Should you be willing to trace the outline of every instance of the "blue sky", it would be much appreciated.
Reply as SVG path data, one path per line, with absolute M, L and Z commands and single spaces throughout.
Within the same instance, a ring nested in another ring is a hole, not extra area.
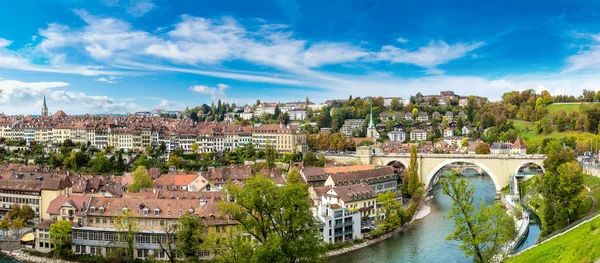
M 221 99 L 241 105 L 260 99 L 264 101 L 304 100 L 307 96 L 317 103 L 327 99 L 371 95 L 408 97 L 418 92 L 429 94 L 448 89 L 464 95 L 473 94 L 496 100 L 507 90 L 548 89 L 552 94 L 580 94 L 583 89 L 598 89 L 600 82 L 600 3 L 593 1 L 297 1 L 272 0 L 242 1 L 84 0 L 29 0 L 25 1 L 4 1 L 0 13 L 0 87 L 0 112 L 10 113 L 38 114 L 43 95 L 47 95 L 50 112 L 61 109 L 70 114 L 93 113 L 119 113 L 160 108 L 177 110 Z

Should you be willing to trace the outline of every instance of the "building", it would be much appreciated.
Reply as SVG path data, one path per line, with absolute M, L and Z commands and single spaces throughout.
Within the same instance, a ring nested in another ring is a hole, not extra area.
M 201 191 L 218 191 L 217 187 L 211 183 L 205 178 L 201 175 L 197 174 L 164 174 L 154 181 L 154 188 L 160 188 L 175 191 L 175 190 L 182 191 L 188 191 L 192 192 Z
M 354 132 L 362 129 L 362 126 L 365 121 L 364 119 L 345 119 L 344 123 L 340 129 L 340 132 L 344 133 L 347 136 L 353 136 Z
M 404 100 L 400 97 L 385 97 L 387 98 L 383 98 L 384 107 L 388 108 L 391 107 L 391 104 L 394 99 L 397 99 L 399 103 L 399 104 L 403 105 L 404 104 Z
M 288 117 L 289 115 L 290 120 L 303 120 L 307 118 L 307 114 L 306 110 L 302 109 L 295 109 L 287 111 Z
M 490 148 L 491 154 L 496 155 L 506 155 L 510 154 L 511 150 L 511 144 L 509 143 L 500 142 L 496 142 L 492 144 Z
M 469 101 L 468 102 L 468 98 L 463 98 L 458 100 L 458 105 L 462 107 L 466 107 L 467 106 Z
M 394 171 L 391 167 L 384 166 L 386 167 L 375 167 L 374 169 L 356 170 L 345 172 L 341 172 L 332 174 L 328 174 L 328 178 L 324 185 L 326 186 L 339 187 L 364 183 L 370 185 L 375 192 L 382 193 L 389 191 L 393 192 L 397 192 L 399 176 Z
M 374 124 L 373 117 L 372 106 L 371 104 L 371 109 L 370 113 L 369 124 L 367 128 L 367 132 L 366 137 L 368 138 L 379 139 L 380 136 L 376 129 L 375 125 Z
M 404 119 L 407 120 L 413 120 L 414 118 L 413 114 L 411 112 L 407 112 L 404 116 Z
M 357 209 L 348 209 L 342 205 L 334 203 L 327 203 L 325 204 L 318 205 L 314 212 L 315 216 L 319 222 L 320 232 L 325 243 L 331 243 L 331 244 L 351 241 L 362 238 L 361 227 L 361 215 Z
M 123 231 L 122 228 L 127 227 L 131 224 L 140 229 L 134 235 L 134 259 L 147 259 L 151 256 L 156 259 L 164 260 L 168 257 L 161 251 L 159 243 L 165 242 L 165 230 L 171 226 L 178 223 L 179 217 L 187 213 L 197 215 L 207 227 L 207 233 L 229 233 L 236 223 L 220 213 L 217 204 L 223 199 L 219 197 L 197 198 L 162 199 L 145 195 L 139 197 L 123 198 L 93 197 L 83 213 L 86 219 L 83 226 L 77 226 L 72 229 L 72 246 L 74 254 L 100 255 L 104 257 L 115 249 L 127 246 L 119 233 Z M 200 256 L 204 258 L 211 257 L 208 253 L 201 251 Z
M 299 172 L 300 172 L 302 179 L 306 182 L 312 187 L 317 187 L 324 186 L 326 179 L 327 181 L 327 176 L 325 173 L 324 169 L 321 167 L 302 167 Z
M 356 224 L 355 218 L 349 219 L 350 215 L 345 215 L 348 226 L 352 224 L 348 221 L 352 220 L 353 229 L 354 231 L 354 227 L 368 225 L 373 223 L 378 219 L 377 204 L 377 198 L 378 194 L 374 191 L 372 187 L 365 183 L 361 183 L 357 184 L 344 186 L 327 186 L 315 188 L 314 191 L 317 193 L 318 197 L 315 201 L 318 206 L 325 205 L 339 205 L 339 207 L 332 207 L 339 212 L 344 211 L 351 212 L 358 211 L 360 215 L 360 225 Z M 338 228 L 337 236 L 341 236 L 339 229 L 339 227 L 332 223 L 333 228 L 336 233 L 335 228 Z M 338 241 L 349 240 L 345 238 Z M 334 218 L 340 218 L 334 216 Z M 326 235 L 330 237 L 331 235 Z
M 451 111 L 447 111 L 445 114 L 445 118 L 449 121 L 452 121 L 454 116 L 452 112 Z
M 41 115 L 44 117 L 48 116 L 48 109 L 47 107 L 45 95 L 44 94 L 43 105 L 41 111 Z
M 450 128 L 446 128 L 443 133 L 443 137 L 450 137 L 454 136 L 454 129 Z
M 429 117 L 427 113 L 425 112 L 419 112 L 417 117 L 418 121 L 423 122 L 425 122 L 429 120 Z
M 427 139 L 427 132 L 424 130 L 419 129 L 415 129 L 410 131 L 410 140 L 413 141 L 423 141 Z
M 405 142 L 406 140 L 406 133 L 403 131 L 392 131 L 388 132 L 388 137 L 390 141 Z
M 521 155 L 525 155 L 526 153 L 527 148 L 522 139 L 520 136 L 518 136 L 515 141 L 512 145 L 511 150 L 511 154 Z

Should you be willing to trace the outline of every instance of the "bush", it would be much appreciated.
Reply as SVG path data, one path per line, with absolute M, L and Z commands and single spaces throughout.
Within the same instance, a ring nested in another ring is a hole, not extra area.
M 405 215 L 404 222 L 409 222 L 412 218 L 416 212 L 417 209 L 419 204 L 417 203 L 419 202 L 411 201 Z
M 29 249 L 23 248 L 22 251 L 23 252 L 30 255 L 38 257 L 44 257 L 49 258 L 53 256 L 52 252 L 47 253 Z

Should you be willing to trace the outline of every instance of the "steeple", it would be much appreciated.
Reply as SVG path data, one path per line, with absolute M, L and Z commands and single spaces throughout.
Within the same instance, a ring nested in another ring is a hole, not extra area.
M 372 98 L 370 101 L 370 121 L 368 127 L 369 128 L 373 128 L 376 126 L 374 126 L 372 106 Z
M 41 115 L 44 116 L 48 116 L 48 109 L 47 107 L 45 95 L 44 94 L 43 105 L 43 106 L 41 110 Z

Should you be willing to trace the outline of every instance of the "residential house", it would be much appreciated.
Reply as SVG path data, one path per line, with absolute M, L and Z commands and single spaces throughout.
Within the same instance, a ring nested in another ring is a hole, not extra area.
M 314 191 L 318 193 L 319 198 L 315 201 L 317 205 L 337 204 L 351 211 L 360 211 L 360 225 L 368 225 L 373 223 L 378 219 L 377 204 L 377 198 L 378 194 L 368 183 L 359 183 L 357 184 L 353 184 L 341 186 L 331 186 L 317 187 Z
M 450 128 L 446 128 L 443 133 L 443 137 L 450 137 L 454 136 L 454 129 Z
M 423 141 L 427 139 L 427 132 L 424 130 L 418 129 L 414 129 L 410 131 L 410 140 L 413 141 Z
M 413 114 L 411 112 L 407 112 L 404 116 L 404 119 L 407 120 L 413 120 L 414 118 Z
M 418 121 L 423 122 L 425 122 L 429 120 L 429 117 L 427 113 L 425 112 L 419 112 L 418 115 Z
M 389 132 L 388 133 L 388 137 L 390 141 L 406 142 L 406 133 L 403 131 L 391 131 Z
M 445 114 L 445 118 L 449 121 L 452 121 L 454 116 L 453 117 L 453 113 L 451 111 L 447 111 Z

